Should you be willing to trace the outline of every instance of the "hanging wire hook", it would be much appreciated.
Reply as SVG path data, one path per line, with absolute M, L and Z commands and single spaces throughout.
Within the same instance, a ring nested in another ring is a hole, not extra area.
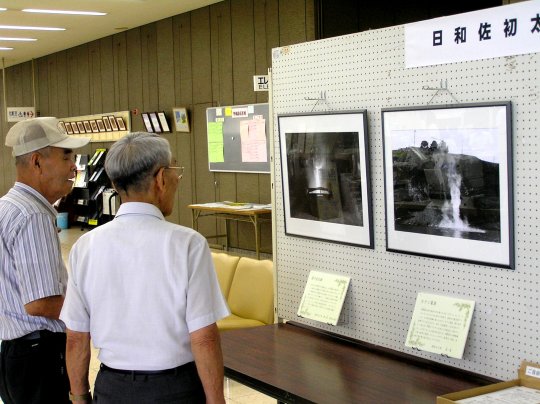
M 431 98 L 427 104 L 429 105 L 438 94 L 442 92 L 447 92 L 452 98 L 456 103 L 460 103 L 457 99 L 448 88 L 447 81 L 446 79 L 443 87 L 443 80 L 441 80 L 440 85 L 440 87 L 431 87 L 426 85 L 422 86 L 422 89 L 425 90 L 432 91 L 436 91 Z
M 327 106 L 327 110 L 328 108 L 328 106 L 326 96 L 326 91 L 321 91 L 320 94 L 321 95 L 317 98 L 305 97 L 305 100 L 310 101 L 316 101 L 311 111 L 312 112 L 313 112 L 315 108 L 319 103 L 320 102 L 324 102 Z

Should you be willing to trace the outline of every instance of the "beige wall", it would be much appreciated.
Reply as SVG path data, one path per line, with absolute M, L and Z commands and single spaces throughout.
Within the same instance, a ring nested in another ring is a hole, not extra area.
M 169 220 L 185 225 L 191 226 L 191 214 L 186 204 L 223 200 L 250 201 L 260 203 L 270 203 L 270 176 L 261 174 L 209 173 L 206 146 L 206 108 L 213 106 L 268 102 L 268 93 L 253 92 L 252 75 L 266 73 L 271 64 L 271 48 L 313 40 L 315 36 L 315 28 L 313 0 L 228 0 L 216 4 L 127 31 L 9 68 L 5 71 L 7 107 L 33 106 L 35 96 L 36 108 L 42 116 L 66 117 L 137 109 L 144 111 L 163 110 L 170 113 L 174 106 L 186 106 L 191 114 L 191 134 L 175 133 L 166 135 L 179 162 L 187 168 L 180 186 L 177 205 Z M 12 157 L 2 141 L 0 157 L 0 191 L 2 195 L 10 188 L 15 178 Z M 231 226 L 231 246 L 254 249 L 252 224 L 240 223 Z M 204 218 L 199 229 L 204 235 L 223 231 L 223 223 Z M 271 232 L 269 226 L 263 226 L 263 247 L 271 248 Z M 144 129 L 140 115 L 131 115 L 132 131 Z M 111 143 L 93 143 L 82 152 L 90 154 L 98 147 L 109 147 Z M 2 115 L 1 127 L 4 137 L 9 127 Z

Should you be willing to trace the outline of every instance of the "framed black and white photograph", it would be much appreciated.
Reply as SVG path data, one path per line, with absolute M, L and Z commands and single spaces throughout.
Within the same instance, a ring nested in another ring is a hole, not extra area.
M 177 108 L 173 108 L 173 114 L 175 126 L 175 131 L 178 132 L 190 132 L 190 128 L 188 114 L 187 109 L 184 107 L 179 107 Z
M 152 133 L 154 132 L 154 130 L 148 113 L 141 113 L 141 117 L 142 117 L 145 128 L 147 132 Z
M 490 103 L 383 109 L 382 114 L 384 156 L 386 226 L 386 250 L 514 269 L 513 231 L 511 102 Z
M 367 112 L 363 110 L 346 112 L 278 115 L 279 134 L 285 219 L 285 231 L 287 235 L 306 237 L 373 248 L 373 234 L 371 208 L 367 124 Z
M 161 127 L 163 130 L 163 132 L 170 132 L 170 127 L 166 116 L 164 112 L 157 112 L 157 114 Z
M 163 132 L 163 130 L 161 126 L 156 112 L 150 112 L 149 115 L 154 131 L 154 132 L 159 133 Z
M 77 125 L 77 122 L 71 122 L 72 130 L 73 130 L 73 134 L 78 134 L 80 133 Z

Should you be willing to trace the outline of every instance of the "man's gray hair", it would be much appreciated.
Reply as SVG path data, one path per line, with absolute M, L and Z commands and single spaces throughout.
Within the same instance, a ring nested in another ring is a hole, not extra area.
M 122 138 L 113 144 L 107 154 L 105 162 L 105 170 L 117 191 L 123 191 L 128 193 L 128 191 L 143 192 L 147 190 L 154 176 L 159 168 L 168 166 L 171 161 L 171 153 L 170 146 L 167 140 L 159 135 L 143 132 L 134 132 Z
M 52 147 L 48 146 L 41 149 L 39 149 L 35 151 L 20 155 L 15 157 L 15 162 L 16 166 L 26 166 L 30 165 L 32 153 L 34 153 L 38 152 L 45 157 L 49 157 L 51 153 L 51 148 Z

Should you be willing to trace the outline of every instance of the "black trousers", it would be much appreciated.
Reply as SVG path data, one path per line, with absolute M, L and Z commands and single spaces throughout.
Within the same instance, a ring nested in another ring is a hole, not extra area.
M 161 403 L 204 404 L 206 400 L 203 388 L 194 362 L 190 362 L 177 368 L 173 371 L 162 374 L 146 374 L 135 372 L 123 371 L 119 372 L 102 366 L 97 376 L 94 388 L 94 395 L 93 402 L 100 404 L 134 404 Z
M 2 341 L 0 356 L 0 396 L 5 404 L 32 404 L 69 403 L 69 382 L 66 369 L 65 358 L 66 337 L 65 333 L 54 333 L 46 331 L 39 331 L 39 337 L 31 339 L 18 338 L 20 339 Z

